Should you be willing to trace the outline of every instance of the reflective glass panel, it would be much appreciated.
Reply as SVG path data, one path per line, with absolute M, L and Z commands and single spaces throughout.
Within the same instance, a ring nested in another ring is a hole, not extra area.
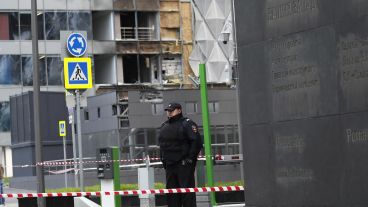
M 10 130 L 10 107 L 9 102 L 0 102 L 0 132 L 9 132 Z
M 68 12 L 68 20 L 69 30 L 76 31 L 87 31 L 87 39 L 92 39 L 92 30 L 91 17 L 91 13 L 89 12 L 84 12 L 74 11 L 72 12 Z
M 49 40 L 59 40 L 60 38 L 60 30 L 66 30 L 67 28 L 67 24 L 66 12 L 59 12 L 53 11 L 55 12 L 45 12 L 45 31 L 46 39 Z
M 22 56 L 22 73 L 23 85 L 26 86 L 32 86 L 33 84 L 33 69 L 32 56 Z M 45 58 L 43 58 L 39 60 L 39 75 L 40 85 L 46 85 L 46 81 L 45 62 Z
M 20 76 L 21 78 L 20 69 L 20 56 L 18 55 L 0 55 L 0 84 L 3 85 L 19 85 L 20 83 Z
M 47 66 L 48 85 L 62 85 L 62 80 L 63 64 L 60 58 L 61 57 L 48 57 L 46 58 Z

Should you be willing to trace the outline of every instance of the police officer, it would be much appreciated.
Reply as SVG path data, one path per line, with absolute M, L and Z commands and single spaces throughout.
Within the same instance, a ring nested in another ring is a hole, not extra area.
M 197 124 L 188 118 L 183 117 L 181 105 L 178 103 L 170 103 L 165 109 L 167 114 L 168 120 L 161 125 L 159 136 L 159 143 L 161 160 L 166 171 L 166 186 L 168 189 L 173 188 L 190 188 L 195 187 L 195 182 L 194 173 L 198 155 L 203 145 L 200 134 L 199 135 Z M 185 193 L 183 194 L 167 194 L 167 201 L 168 207 L 196 207 L 196 200 L 195 193 Z

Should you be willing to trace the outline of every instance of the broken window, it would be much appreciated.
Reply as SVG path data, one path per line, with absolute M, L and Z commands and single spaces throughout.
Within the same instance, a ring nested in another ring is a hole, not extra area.
M 0 132 L 9 132 L 10 130 L 10 125 L 11 121 L 10 116 L 10 106 L 9 102 L 0 102 Z
M 157 75 L 158 67 L 158 60 L 157 56 L 147 55 L 140 55 L 139 58 L 139 66 L 140 72 L 139 70 L 140 78 L 140 82 L 145 83 L 149 83 L 154 79 L 158 79 Z
M 68 12 L 68 30 L 77 31 L 86 31 L 87 33 L 87 39 L 91 40 L 92 38 L 92 19 L 91 14 L 90 12 L 74 11 L 72 12 Z
M 155 12 L 137 12 L 138 20 L 138 29 L 137 27 L 138 33 L 138 39 L 141 40 L 154 40 L 158 39 L 156 32 L 156 28 L 159 26 L 156 24 L 157 20 L 157 13 Z
M 55 12 L 45 12 L 45 35 L 47 40 L 59 40 L 60 38 L 60 30 L 66 30 L 67 28 L 67 17 L 66 12 L 59 12 L 53 11 Z
M 123 69 L 124 83 L 146 83 L 157 82 L 159 78 L 158 75 L 158 56 L 156 55 L 124 55 L 123 58 Z
M 18 55 L 0 55 L 0 84 L 3 85 L 20 85 L 21 72 L 21 65 L 20 56 Z
M 31 35 L 31 14 L 29 13 L 20 13 L 20 39 L 23 40 L 31 40 L 32 36 Z M 40 12 L 37 16 L 38 28 L 38 38 L 39 40 L 43 40 L 44 38 L 43 14 L 41 13 Z
M 138 64 L 137 55 L 124 55 L 123 58 L 123 67 L 124 83 L 137 83 L 139 82 L 138 75 Z
M 62 85 L 62 81 L 63 63 L 58 55 L 55 57 L 46 57 L 47 71 L 48 86 L 49 85 Z
M 122 39 L 136 39 L 135 34 L 135 12 L 124 12 L 120 14 L 121 30 L 121 35 Z
M 157 40 L 158 38 L 158 29 L 157 31 L 158 25 L 158 13 L 156 12 L 123 12 L 120 14 L 121 30 L 121 35 L 122 39 L 128 39 L 151 40 Z M 138 38 L 135 36 L 138 35 Z
M 174 55 L 176 56 L 167 56 L 163 57 L 162 64 L 162 74 L 164 83 L 176 83 L 181 82 L 182 78 L 182 65 L 181 58 L 182 57 Z
M 9 13 L 0 13 L 0 40 L 13 40 L 18 39 L 19 35 L 18 24 L 19 26 L 18 19 L 18 13 L 16 12 L 11 12 Z
M 33 67 L 32 56 L 22 56 L 21 60 L 22 62 L 22 76 L 23 86 L 32 86 L 33 84 Z M 45 62 L 45 58 L 41 58 L 40 60 L 39 58 L 39 77 L 40 85 L 46 85 L 46 79 Z
M 115 78 L 116 70 L 115 59 L 113 55 L 95 55 L 94 58 L 94 63 L 95 78 L 94 80 L 96 84 L 112 84 L 116 82 L 116 76 Z

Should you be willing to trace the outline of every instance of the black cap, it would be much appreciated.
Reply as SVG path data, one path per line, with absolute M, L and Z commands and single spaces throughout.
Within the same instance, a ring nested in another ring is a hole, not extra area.
M 181 109 L 182 108 L 180 104 L 179 103 L 171 102 L 173 103 L 168 103 L 170 104 L 166 107 L 165 108 L 164 110 L 167 111 L 172 111 L 176 109 Z

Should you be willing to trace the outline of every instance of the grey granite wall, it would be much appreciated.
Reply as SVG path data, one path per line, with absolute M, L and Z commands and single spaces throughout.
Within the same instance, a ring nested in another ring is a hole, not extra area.
M 306 206 L 347 206 L 356 207 L 368 205 L 368 197 L 365 195 L 368 189 L 368 166 L 365 158 L 368 154 L 368 60 L 368 1 L 360 0 L 235 0 L 239 62 L 239 96 L 240 110 L 241 130 L 245 162 L 244 166 L 246 189 L 245 193 L 247 206 Z

